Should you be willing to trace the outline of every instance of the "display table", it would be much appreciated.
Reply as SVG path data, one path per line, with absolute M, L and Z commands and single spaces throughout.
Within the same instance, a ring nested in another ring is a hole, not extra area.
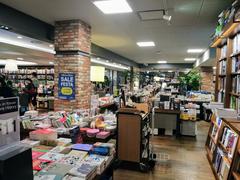
M 167 130 L 176 130 L 176 135 L 177 137 L 180 136 L 180 113 L 182 113 L 178 110 L 169 110 L 155 109 L 155 113 L 154 128 L 159 128 Z
M 192 103 L 196 104 L 200 106 L 200 110 L 199 108 L 200 112 L 196 114 L 198 114 L 198 119 L 200 120 L 204 120 L 204 111 L 203 104 L 206 103 L 210 103 L 210 101 L 204 100 L 190 99 L 184 99 L 186 100 L 181 100 L 183 104 Z

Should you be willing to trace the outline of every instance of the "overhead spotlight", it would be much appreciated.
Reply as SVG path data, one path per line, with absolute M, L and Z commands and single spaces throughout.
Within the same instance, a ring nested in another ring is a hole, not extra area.
M 11 29 L 9 27 L 4 25 L 0 25 L 0 29 L 9 30 Z
M 169 22 L 171 21 L 172 17 L 173 16 L 168 15 L 167 11 L 164 10 L 163 15 L 163 19 Z

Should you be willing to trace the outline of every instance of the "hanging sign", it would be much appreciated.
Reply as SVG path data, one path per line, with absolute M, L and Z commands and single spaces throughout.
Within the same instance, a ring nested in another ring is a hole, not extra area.
M 75 74 L 71 73 L 61 73 L 59 74 L 58 91 L 58 95 L 59 99 L 70 100 L 74 100 L 75 98 Z

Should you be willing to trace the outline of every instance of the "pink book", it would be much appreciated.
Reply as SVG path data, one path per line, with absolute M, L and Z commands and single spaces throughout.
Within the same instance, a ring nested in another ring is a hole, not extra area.
M 80 132 L 85 133 L 89 130 L 91 129 L 89 128 L 80 128 Z
M 108 136 L 109 138 L 110 132 L 102 131 L 103 132 L 99 132 L 96 136 L 97 138 L 102 139 L 106 139 Z
M 95 137 L 98 132 L 99 134 L 99 129 L 91 129 L 87 130 L 87 135 L 90 137 Z
M 33 160 L 36 159 L 46 153 L 43 152 L 33 151 L 32 152 L 32 158 Z

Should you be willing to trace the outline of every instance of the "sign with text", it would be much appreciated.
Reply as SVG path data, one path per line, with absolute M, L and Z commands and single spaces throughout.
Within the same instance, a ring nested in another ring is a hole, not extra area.
M 8 98 L 0 99 L 0 114 L 2 114 L 14 112 L 18 111 L 18 106 L 19 106 L 18 102 L 18 98 L 17 97 L 15 98 Z
M 71 73 L 61 73 L 59 74 L 58 91 L 58 95 L 59 99 L 70 100 L 74 100 L 75 98 L 75 74 Z

